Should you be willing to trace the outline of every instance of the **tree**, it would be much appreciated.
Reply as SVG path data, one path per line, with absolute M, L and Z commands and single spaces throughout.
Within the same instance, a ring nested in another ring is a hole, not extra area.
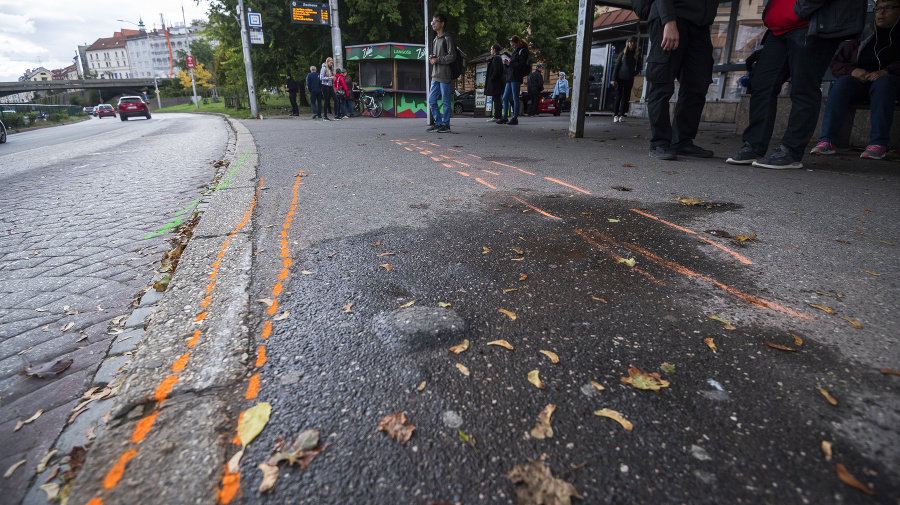
M 190 54 L 194 56 L 195 60 L 198 64 L 203 64 L 210 68 L 214 67 L 215 57 L 214 50 L 207 39 L 203 37 L 199 37 L 191 40 L 190 45 L 189 43 Z M 176 50 L 176 57 L 180 61 L 184 61 L 185 57 L 187 56 L 188 52 L 182 49 Z
M 194 81 L 198 86 L 211 87 L 214 85 L 209 82 L 213 75 L 209 71 L 205 70 L 204 66 L 201 62 L 194 70 Z M 188 88 L 192 86 L 190 73 L 186 70 L 181 70 L 177 77 L 180 83 L 184 88 Z

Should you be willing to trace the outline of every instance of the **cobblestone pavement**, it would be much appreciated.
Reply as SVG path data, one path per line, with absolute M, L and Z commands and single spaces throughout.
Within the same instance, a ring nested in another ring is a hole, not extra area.
M 209 185 L 233 135 L 226 121 L 218 117 L 158 114 L 150 121 L 87 122 L 58 128 L 67 141 L 26 150 L 0 152 L 0 412 L 0 473 L 18 461 L 27 460 L 8 477 L 0 479 L 0 494 L 6 504 L 20 503 L 31 487 L 26 503 L 40 503 L 46 496 L 36 490 L 44 482 L 38 464 L 54 447 L 60 456 L 93 438 L 102 427 L 101 415 L 110 408 L 110 400 L 94 402 L 81 416 L 72 414 L 88 387 L 115 385 L 115 373 L 127 363 L 158 297 L 149 287 L 169 237 L 165 233 L 144 239 L 177 218 L 173 215 L 193 203 Z M 27 366 L 72 359 L 72 365 L 58 376 L 42 379 L 25 375 Z M 40 411 L 41 417 L 15 431 L 16 425 Z M 81 138 L 71 139 L 75 128 L 83 129 Z M 25 134 L 15 136 L 16 143 L 29 141 Z M 49 462 L 47 474 L 58 457 Z

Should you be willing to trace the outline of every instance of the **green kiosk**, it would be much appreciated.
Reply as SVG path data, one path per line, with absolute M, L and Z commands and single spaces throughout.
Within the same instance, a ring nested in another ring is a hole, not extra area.
M 427 118 L 427 114 L 426 51 L 423 44 L 404 44 L 391 42 L 350 46 L 345 47 L 346 53 L 345 61 L 359 61 L 360 73 L 357 83 L 361 89 L 368 91 L 382 88 L 385 92 L 382 116 Z

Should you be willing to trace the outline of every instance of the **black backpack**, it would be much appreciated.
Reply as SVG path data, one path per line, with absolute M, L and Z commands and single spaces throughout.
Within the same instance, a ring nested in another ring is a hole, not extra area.
M 648 21 L 651 8 L 655 0 L 631 0 L 632 9 L 641 21 Z
M 450 63 L 451 80 L 454 80 L 461 76 L 463 68 L 464 60 L 465 56 L 456 44 L 455 47 L 456 57 L 454 61 Z M 444 40 L 445 48 L 446 50 L 446 37 Z

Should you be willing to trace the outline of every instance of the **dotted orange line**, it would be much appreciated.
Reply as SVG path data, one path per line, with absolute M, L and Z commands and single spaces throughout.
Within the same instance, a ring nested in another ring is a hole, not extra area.
M 579 235 L 590 244 L 605 252 L 618 262 L 622 257 L 610 249 L 587 236 L 582 230 L 576 228 L 575 233 Z M 657 279 L 650 274 L 638 268 L 634 267 L 631 269 L 646 277 L 653 282 L 659 285 L 665 285 L 665 283 Z
M 476 181 L 492 189 L 496 189 L 498 188 L 486 182 L 480 178 L 475 178 Z
M 541 214 L 555 219 L 562 220 L 562 218 L 558 217 L 540 209 L 517 197 L 513 197 L 514 199 Z
M 589 195 L 592 193 L 577 187 L 558 180 L 553 178 L 547 177 L 543 178 L 545 179 L 570 188 Z
M 650 218 L 684 232 L 698 236 L 699 239 L 707 243 L 717 247 L 732 255 L 745 264 L 750 265 L 754 263 L 742 255 L 724 246 L 708 239 L 691 230 L 682 227 L 664 220 L 645 212 L 635 209 L 630 209 L 631 211 L 643 216 Z

